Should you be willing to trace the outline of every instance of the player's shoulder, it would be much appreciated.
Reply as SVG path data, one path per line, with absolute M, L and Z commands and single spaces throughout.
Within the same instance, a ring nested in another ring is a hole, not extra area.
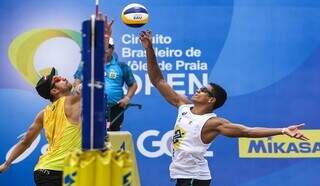
M 189 108 L 194 107 L 194 104 L 190 103 L 180 103 L 182 104 L 178 105 L 178 108 L 184 108 L 191 109 Z M 182 98 L 182 95 L 178 95 L 181 96 Z
M 37 113 L 37 114 L 34 120 L 35 120 L 35 123 L 42 123 L 43 121 L 45 108 L 41 110 Z
M 45 109 L 45 108 L 41 110 L 37 113 L 37 117 L 43 117 Z
M 74 105 L 76 103 L 80 102 L 81 100 L 81 94 L 74 93 L 66 96 L 65 97 L 65 106 Z
M 226 119 L 221 117 L 211 117 L 208 121 L 207 120 L 208 124 L 212 125 L 217 126 L 228 123 L 230 122 Z

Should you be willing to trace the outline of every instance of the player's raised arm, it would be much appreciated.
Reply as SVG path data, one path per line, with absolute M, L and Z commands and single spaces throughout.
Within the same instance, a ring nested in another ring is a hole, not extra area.
M 24 152 L 28 149 L 35 139 L 40 133 L 42 128 L 43 128 L 43 111 L 41 111 L 36 117 L 33 123 L 32 124 L 29 128 L 24 137 L 15 145 L 13 150 L 6 161 L 1 165 L 0 166 L 0 173 L 1 173 L 7 170 L 15 159 L 17 158 Z
M 152 43 L 151 31 L 142 31 L 140 34 L 140 39 L 142 44 L 146 51 L 147 59 L 147 69 L 149 77 L 151 82 L 159 91 L 164 98 L 171 104 L 177 107 L 181 106 L 179 105 L 190 103 L 190 101 L 185 97 L 176 93 L 165 80 L 160 69 L 158 65 Z
M 306 141 L 307 140 L 309 140 L 306 136 L 305 137 L 299 129 L 303 128 L 304 124 L 294 125 L 288 126 L 290 127 L 280 128 L 276 128 L 254 127 L 248 127 L 244 125 L 240 124 L 231 123 L 231 122 L 225 119 L 219 118 L 213 120 L 212 122 L 214 130 L 217 130 L 220 134 L 231 137 L 240 137 L 257 138 L 273 136 L 278 135 L 286 135 L 290 137 Z

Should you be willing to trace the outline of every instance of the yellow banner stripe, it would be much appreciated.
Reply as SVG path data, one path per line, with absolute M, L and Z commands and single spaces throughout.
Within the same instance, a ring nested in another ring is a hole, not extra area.
M 302 130 L 303 134 L 309 138 L 309 141 L 304 141 L 288 137 L 289 136 L 283 135 L 275 136 L 267 138 L 239 138 L 239 157 L 242 158 L 320 158 L 320 130 Z

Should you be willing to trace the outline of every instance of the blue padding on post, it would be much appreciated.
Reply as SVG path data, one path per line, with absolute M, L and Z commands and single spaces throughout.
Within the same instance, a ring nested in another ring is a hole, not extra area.
M 82 25 L 82 61 L 84 62 L 83 71 L 83 90 L 82 94 L 83 98 L 82 103 L 82 150 L 95 149 L 104 149 L 104 141 L 106 134 L 105 108 L 104 89 L 104 25 L 104 21 L 96 21 L 95 30 L 95 52 L 94 59 L 95 57 L 94 72 L 94 85 L 91 84 L 91 42 L 91 20 L 85 20 Z M 92 116 L 91 111 L 91 87 L 94 86 L 94 90 L 93 94 L 94 98 L 93 107 L 94 111 Z M 91 127 L 91 119 L 93 116 L 93 141 L 90 134 L 92 134 Z

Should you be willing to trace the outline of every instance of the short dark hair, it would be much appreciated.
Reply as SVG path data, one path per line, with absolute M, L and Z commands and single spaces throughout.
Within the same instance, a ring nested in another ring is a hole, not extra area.
M 223 88 L 219 85 L 215 83 L 211 83 L 213 82 L 209 83 L 209 84 L 212 88 L 212 92 L 214 96 L 216 99 L 215 105 L 214 105 L 213 109 L 216 109 L 224 105 L 224 104 L 227 99 L 227 93 L 224 88 Z

